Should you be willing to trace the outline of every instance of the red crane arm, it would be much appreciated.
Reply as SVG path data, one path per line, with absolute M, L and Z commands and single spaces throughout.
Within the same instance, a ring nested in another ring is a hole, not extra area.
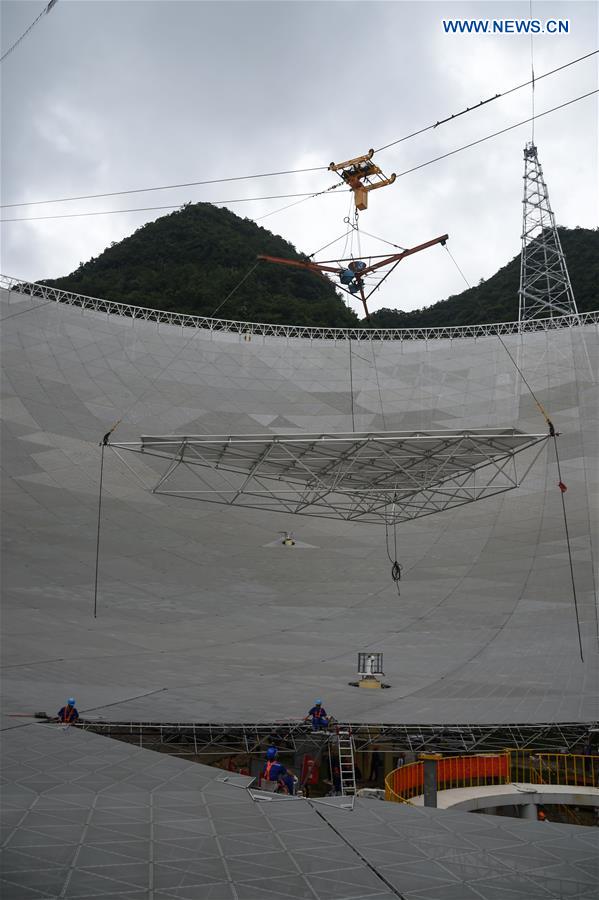
M 444 245 L 448 239 L 448 233 L 398 253 L 383 258 L 373 257 L 380 260 L 355 272 L 355 281 L 359 290 L 359 295 L 364 307 L 366 318 L 370 320 L 369 312 L 367 306 L 367 299 L 377 287 L 376 285 L 366 296 L 364 289 L 364 277 L 380 268 L 392 265 L 394 267 L 383 277 L 382 281 L 390 274 L 398 263 L 406 257 L 438 244 Z M 347 259 L 338 260 L 336 266 L 330 265 L 334 260 L 327 260 L 324 264 L 311 261 L 294 260 L 265 255 L 258 255 L 258 260 L 294 267 L 318 273 L 327 272 L 332 273 L 338 276 L 343 272 L 343 263 L 349 264 L 355 260 Z M 342 290 L 348 290 L 342 286 Z
M 411 248 L 405 250 L 400 253 L 395 254 L 367 267 L 359 272 L 360 277 L 366 275 L 376 270 L 381 267 L 397 262 L 408 256 L 428 248 L 437 244 L 444 244 L 448 239 L 448 235 L 446 234 Z
M 444 244 L 448 239 L 449 235 L 445 234 L 436 238 L 396 254 L 385 257 L 378 262 L 370 265 L 360 271 L 358 276 L 362 277 L 380 268 L 400 261 L 404 258 L 414 254 L 437 244 Z M 329 272 L 338 275 L 341 269 L 341 264 L 347 260 L 340 260 L 337 266 L 328 265 L 329 261 L 325 263 L 319 263 L 310 261 L 294 260 L 265 255 L 259 255 L 257 259 L 263 261 L 290 266 L 316 272 Z
M 259 260 L 305 269 L 316 272 L 327 271 L 338 275 L 340 271 L 340 266 L 335 267 L 307 261 L 294 260 L 264 255 L 260 255 L 256 258 Z

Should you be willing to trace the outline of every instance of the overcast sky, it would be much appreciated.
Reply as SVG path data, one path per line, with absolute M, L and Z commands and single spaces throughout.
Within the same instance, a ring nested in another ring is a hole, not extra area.
M 60 0 L 2 64 L 2 204 L 15 203 L 329 164 L 376 148 L 530 78 L 530 38 L 523 35 L 445 35 L 441 20 L 459 18 L 529 18 L 529 2 L 252 2 L 176 2 Z M 489 276 L 520 251 L 523 145 L 530 137 L 530 126 L 525 126 L 396 180 L 394 185 L 370 194 L 370 207 L 359 219 L 364 230 L 409 247 L 448 231 L 451 251 L 472 284 Z M 31 280 L 62 275 L 168 210 L 2 224 L 2 273 Z M 566 226 L 596 227 L 598 218 L 597 95 L 537 121 L 535 136 L 557 221 Z M 2 210 L 2 219 L 258 197 L 324 189 L 336 181 L 327 171 L 217 185 Z M 375 156 L 385 173 L 402 171 L 530 116 L 531 90 L 525 89 Z M 461 291 L 465 286 L 446 252 L 438 246 L 404 261 L 369 305 L 414 309 Z M 536 76 L 598 47 L 596 2 L 532 2 L 533 18 L 570 19 L 570 34 L 536 36 L 533 45 Z M 309 254 L 343 232 L 349 196 L 338 191 L 263 219 L 261 223 Z M 596 56 L 536 84 L 537 113 L 598 87 Z M 15 41 L 46 5 L 35 0 L 2 3 L 2 53 Z M 239 215 L 257 219 L 292 201 L 268 200 L 226 204 Z M 362 253 L 384 253 L 385 246 L 364 237 Z

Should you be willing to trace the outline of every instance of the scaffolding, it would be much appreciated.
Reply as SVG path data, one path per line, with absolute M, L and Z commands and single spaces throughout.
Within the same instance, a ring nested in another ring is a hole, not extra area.
M 576 723 L 498 724 L 461 724 L 357 723 L 353 722 L 337 723 L 330 735 L 312 731 L 304 722 L 277 721 L 268 723 L 133 722 L 93 720 L 89 718 L 80 720 L 77 727 L 135 744 L 141 748 L 152 749 L 182 757 L 194 757 L 198 760 L 244 754 L 248 756 L 261 756 L 272 742 L 283 752 L 320 754 L 324 738 L 335 738 L 337 729 L 351 733 L 354 753 L 371 752 L 375 745 L 381 752 L 397 754 L 431 752 L 459 754 L 497 752 L 508 749 L 553 752 L 570 752 L 587 744 L 590 735 L 599 733 L 599 722 Z

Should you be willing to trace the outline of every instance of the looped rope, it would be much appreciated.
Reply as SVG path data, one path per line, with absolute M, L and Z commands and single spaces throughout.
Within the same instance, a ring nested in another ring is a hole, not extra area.
M 392 557 L 389 544 L 389 527 L 387 519 L 385 518 L 386 549 L 389 560 L 392 564 L 391 573 L 391 577 L 397 589 L 398 596 L 400 596 L 399 582 L 401 581 L 401 574 L 404 567 L 397 561 L 397 523 L 395 519 L 395 502 L 396 498 L 394 497 L 392 508 L 392 513 L 394 548 L 394 553 Z

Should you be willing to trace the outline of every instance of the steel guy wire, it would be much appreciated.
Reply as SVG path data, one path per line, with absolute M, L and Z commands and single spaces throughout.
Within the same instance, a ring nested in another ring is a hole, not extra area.
M 93 199 L 139 193 L 224 183 L 293 174 L 300 174 L 319 171 L 327 171 L 329 166 L 316 166 L 306 168 L 282 170 L 255 174 L 194 181 L 100 193 L 5 204 L 0 204 L 0 208 L 11 208 L 29 205 L 37 205 Z M 475 105 L 404 136 L 379 148 L 374 152 L 380 152 L 448 122 L 477 109 L 493 100 L 505 97 L 531 84 L 530 79 Z M 599 50 L 595 50 L 568 62 L 535 78 L 535 83 L 597 54 Z M 48 7 L 52 6 L 51 2 Z
M 396 179 L 404 176 L 478 145 L 531 122 L 531 116 L 525 119 L 433 158 L 397 174 Z M 161 209 L 180 209 L 184 204 L 128 209 L 34 217 L 24 217 L 5 219 L 0 219 L 0 222 L 32 221 L 113 214 L 156 210 Z M 314 193 L 278 195 L 264 197 L 242 198 L 208 201 L 212 204 L 223 204 L 247 202 L 255 202 L 264 200 L 303 196 L 306 199 L 329 194 L 334 188 L 342 186 L 344 182 L 340 182 L 320 192 Z M 575 103 L 599 93 L 599 87 L 565 102 L 534 116 L 536 120 L 565 108 Z

